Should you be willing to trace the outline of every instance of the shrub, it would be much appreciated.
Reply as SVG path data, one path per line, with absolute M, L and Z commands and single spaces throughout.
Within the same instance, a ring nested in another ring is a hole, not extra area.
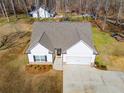
M 43 73 L 50 71 L 52 69 L 52 65 L 44 64 L 39 65 L 33 64 L 35 65 L 31 64 L 33 65 L 27 65 L 25 69 L 26 71 L 27 72 L 32 74 L 36 74 Z
M 67 17 L 59 18 L 33 18 L 29 17 L 26 19 L 28 23 L 32 23 L 31 24 L 36 21 L 43 22 L 61 22 L 65 21 L 78 22 L 87 21 L 91 21 L 93 19 L 91 17 L 83 18 L 85 17 L 77 16 L 65 16 Z
M 107 66 L 106 62 L 102 62 L 104 61 L 100 59 L 102 58 L 97 57 L 95 64 L 97 68 L 104 70 L 107 70 Z

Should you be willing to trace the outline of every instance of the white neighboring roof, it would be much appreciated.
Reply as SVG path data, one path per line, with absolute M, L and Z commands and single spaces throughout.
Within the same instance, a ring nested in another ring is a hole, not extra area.
M 91 17 L 91 15 L 89 14 L 84 14 L 81 16 L 86 17 Z

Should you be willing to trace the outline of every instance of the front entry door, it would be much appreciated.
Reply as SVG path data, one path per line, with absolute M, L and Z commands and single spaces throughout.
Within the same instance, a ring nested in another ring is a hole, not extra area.
M 61 49 L 57 49 L 57 56 L 61 56 Z
M 55 53 L 57 56 L 61 56 L 62 51 L 61 48 L 57 48 L 55 49 Z

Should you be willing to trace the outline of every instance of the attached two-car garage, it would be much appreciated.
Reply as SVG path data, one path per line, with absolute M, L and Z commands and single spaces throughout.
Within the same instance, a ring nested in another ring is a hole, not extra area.
M 95 56 L 92 49 L 86 45 L 83 41 L 80 41 L 66 51 L 66 55 L 65 53 L 63 57 L 64 62 L 66 62 L 66 64 L 76 64 L 89 65 L 94 62 L 95 58 Z
M 81 57 L 77 56 L 66 56 L 66 61 L 67 59 L 66 64 L 79 64 L 90 65 L 91 63 L 92 58 L 91 57 L 87 57 L 79 56 Z

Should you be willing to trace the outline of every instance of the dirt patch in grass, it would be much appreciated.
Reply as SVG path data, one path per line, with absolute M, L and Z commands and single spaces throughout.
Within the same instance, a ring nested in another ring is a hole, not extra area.
M 124 56 L 109 56 L 109 59 L 112 61 L 110 61 L 108 66 L 108 70 L 111 70 L 114 71 L 112 70 L 116 71 L 114 70 L 119 71 L 124 71 Z
M 28 64 L 27 66 L 26 64 L 25 70 L 27 73 L 34 74 L 40 74 L 50 71 L 52 68 L 52 64 L 43 64 L 39 65 L 33 64 Z
M 20 32 L 14 32 L 14 33 L 10 33 L 10 34 L 4 35 L 0 37 L 0 50 L 5 50 L 5 49 L 14 48 L 15 47 L 16 48 L 16 47 L 21 47 L 21 46 L 25 45 L 30 42 L 29 41 L 30 41 L 29 36 L 31 35 L 30 32 L 22 32 L 21 30 Z M 23 37 L 25 37 L 23 38 Z M 24 38 L 26 38 L 24 39 Z

